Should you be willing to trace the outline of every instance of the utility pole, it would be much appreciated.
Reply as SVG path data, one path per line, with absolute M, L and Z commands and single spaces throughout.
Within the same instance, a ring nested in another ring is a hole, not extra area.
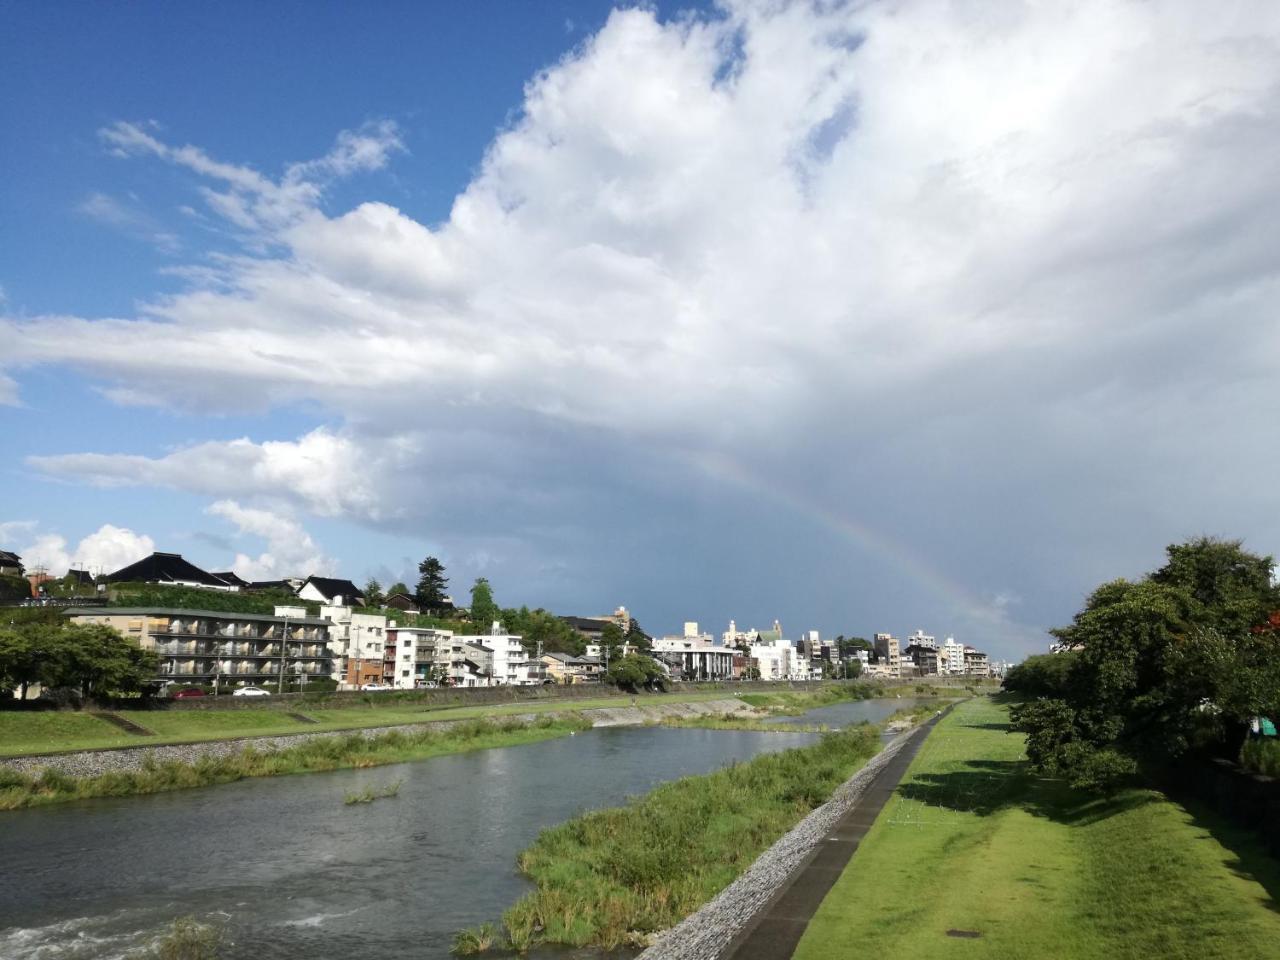
M 289 619 L 287 614 L 284 618 L 282 641 L 281 645 L 279 671 L 278 678 L 278 694 L 283 695 L 283 679 L 285 671 L 286 655 L 289 627 Z

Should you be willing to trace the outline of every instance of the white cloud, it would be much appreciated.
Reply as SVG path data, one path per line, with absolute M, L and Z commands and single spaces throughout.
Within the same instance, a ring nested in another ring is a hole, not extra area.
M 291 576 L 321 575 L 332 574 L 336 568 L 335 561 L 324 554 L 311 537 L 296 520 L 277 511 L 245 507 L 232 500 L 220 500 L 210 506 L 206 511 L 233 524 L 241 535 L 250 535 L 267 540 L 267 550 L 254 557 L 238 552 L 231 567 L 240 576 L 249 580 L 268 580 Z
M 164 229 L 152 216 L 137 208 L 101 192 L 93 192 L 76 208 L 78 212 L 102 223 L 116 228 L 126 234 L 149 242 L 165 253 L 176 254 L 181 248 L 181 243 L 175 234 Z
M 18 551 L 28 571 L 42 569 L 53 576 L 61 576 L 70 568 L 89 570 L 95 574 L 112 572 L 149 555 L 155 550 L 154 542 L 149 536 L 109 524 L 105 524 L 96 531 L 81 539 L 74 549 L 68 549 L 68 540 L 60 534 L 51 532 L 39 534 Z M 34 532 L 34 525 L 22 524 L 28 532 Z
M 165 140 L 155 126 L 119 123 L 101 132 L 111 150 L 179 165 L 198 178 L 209 210 L 248 235 L 244 253 L 190 270 L 186 292 L 152 300 L 136 317 L 0 319 L 7 364 L 69 363 L 104 381 L 114 400 L 226 412 L 304 402 L 344 423 L 291 441 L 204 443 L 154 459 L 108 453 L 36 458 L 40 469 L 107 482 L 152 483 L 245 500 L 276 496 L 318 514 L 384 522 L 411 502 L 446 503 L 442 487 L 485 489 L 493 502 L 535 497 L 510 449 L 587 456 L 605 433 L 638 457 L 714 449 L 790 488 L 790 497 L 838 504 L 968 570 L 965 547 L 981 536 L 1007 556 L 1030 529 L 1063 547 L 1039 563 L 1045 582 L 1172 524 L 1241 521 L 1280 537 L 1263 485 L 1222 490 L 1221 465 L 1249 449 L 1253 477 L 1276 473 L 1280 457 L 1257 448 L 1280 354 L 1274 224 L 1280 214 L 1280 6 L 1249 4 L 1087 2 L 996 5 L 944 0 L 871 4 L 735 2 L 715 17 L 659 22 L 650 10 L 615 11 L 601 31 L 527 84 L 522 115 L 495 139 L 444 223 L 429 226 L 380 201 L 332 215 L 321 209 L 331 179 L 384 166 L 403 147 L 388 122 L 343 135 L 323 159 L 291 165 L 278 179 Z M 431 442 L 445 430 L 468 436 L 461 450 Z M 940 543 L 934 505 L 945 505 L 950 545 Z M 977 583 L 1010 583 L 998 569 Z

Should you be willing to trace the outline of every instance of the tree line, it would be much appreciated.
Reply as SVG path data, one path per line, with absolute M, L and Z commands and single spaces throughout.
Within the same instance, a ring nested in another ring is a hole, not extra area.
M 1241 542 L 1202 537 L 1167 547 L 1165 564 L 1138 580 L 1117 579 L 1100 585 L 1089 597 L 1070 625 L 1051 631 L 1062 651 L 1029 658 L 1010 671 L 1003 686 L 1026 699 L 1012 710 L 1013 726 L 1027 735 L 1027 752 L 1034 769 L 1043 775 L 1064 778 L 1077 786 L 1104 790 L 1115 787 L 1147 765 L 1169 764 L 1189 755 L 1237 754 L 1253 717 L 1280 717 L 1280 589 L 1273 583 L 1274 558 L 1245 552 Z
M 154 652 L 144 650 L 112 628 L 104 625 L 67 623 L 56 611 L 42 610 L 11 611 L 8 625 L 0 629 L 0 689 L 18 688 L 20 699 L 26 699 L 29 688 L 37 684 L 44 688 L 73 690 L 82 699 L 98 696 L 135 693 L 146 690 L 157 674 L 160 660 Z

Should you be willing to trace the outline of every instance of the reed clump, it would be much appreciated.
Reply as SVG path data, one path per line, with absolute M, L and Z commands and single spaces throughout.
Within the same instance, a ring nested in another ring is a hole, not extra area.
M 361 791 L 347 793 L 344 800 L 345 805 L 355 805 L 372 803 L 376 800 L 398 796 L 403 781 L 397 780 L 379 787 L 367 787 Z
M 709 900 L 745 870 L 765 849 L 830 796 L 831 792 L 879 750 L 879 730 L 869 724 L 827 734 L 814 745 L 761 756 L 708 775 L 685 778 L 664 785 L 622 807 L 591 812 L 544 831 L 518 859 L 519 868 L 537 887 L 503 915 L 505 944 L 522 951 L 543 943 L 612 948 L 643 944 L 652 933 L 668 928 Z M 469 938 L 465 952 L 477 952 Z
M 150 943 L 145 949 L 129 954 L 127 960 L 218 960 L 224 941 L 223 933 L 219 928 L 197 921 L 193 916 L 174 919 L 172 926 L 167 932 Z
M 93 777 L 74 777 L 48 767 L 35 777 L 0 767 L 0 811 L 69 800 L 156 793 L 235 781 L 246 778 L 375 766 L 464 751 L 526 743 L 589 729 L 591 722 L 578 714 L 559 713 L 538 718 L 527 724 L 515 719 L 465 721 L 446 728 L 425 728 L 363 736 L 357 733 L 319 737 L 276 751 L 256 750 L 251 746 L 224 756 L 205 755 L 192 763 L 147 759 L 138 770 L 109 772 Z

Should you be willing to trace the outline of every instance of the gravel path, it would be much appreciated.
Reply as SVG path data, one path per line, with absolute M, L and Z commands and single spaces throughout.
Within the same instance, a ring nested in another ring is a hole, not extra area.
M 830 832 L 837 822 L 856 802 L 880 770 L 896 755 L 919 728 L 898 735 L 872 759 L 834 792 L 830 800 L 816 809 L 766 851 L 736 880 L 700 909 L 666 932 L 651 946 L 640 954 L 637 960 L 716 960 L 759 911 L 767 905 L 795 871 Z

